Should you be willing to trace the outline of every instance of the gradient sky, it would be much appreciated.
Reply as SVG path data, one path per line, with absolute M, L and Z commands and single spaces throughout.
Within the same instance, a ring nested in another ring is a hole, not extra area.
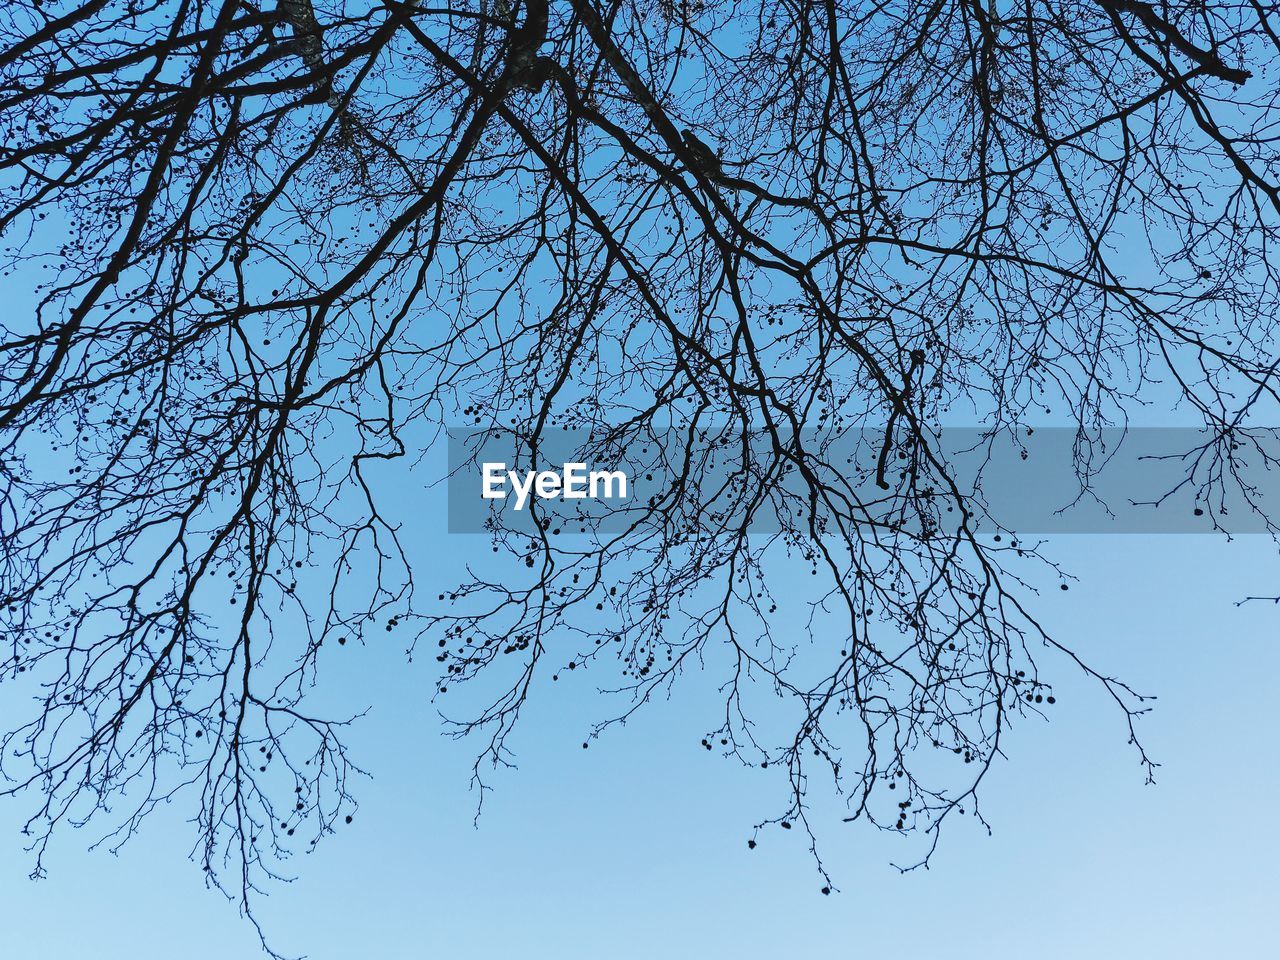
M 835 809 L 823 824 L 823 853 L 840 890 L 827 898 L 799 832 L 767 831 L 753 852 L 745 844 L 755 822 L 781 809 L 780 781 L 702 750 L 698 742 L 716 705 L 693 677 L 673 699 L 582 751 L 584 727 L 604 710 L 586 677 L 574 693 L 533 702 L 515 744 L 521 769 L 499 777 L 474 828 L 475 796 L 466 789 L 472 746 L 441 737 L 437 708 L 428 701 L 435 661 L 406 664 L 399 646 L 350 648 L 346 674 L 327 674 L 336 701 L 374 708 L 350 738 L 372 779 L 359 787 L 360 810 L 353 825 L 292 864 L 299 879 L 271 890 L 259 913 L 279 950 L 320 960 L 427 958 L 761 957 L 843 955 L 972 958 L 1024 954 L 1040 958 L 1270 956 L 1277 938 L 1275 869 L 1280 847 L 1269 806 L 1279 787 L 1273 704 L 1280 657 L 1274 639 L 1280 610 L 1270 603 L 1234 605 L 1243 596 L 1277 590 L 1275 546 L 1265 537 L 1081 535 L 1053 540 L 1048 550 L 1082 580 L 1068 593 L 1044 591 L 1045 624 L 1096 664 L 1160 699 L 1140 727 L 1160 767 L 1156 786 L 1145 786 L 1116 711 L 1094 687 L 1053 670 L 1058 703 L 1052 722 L 1022 722 L 1007 740 L 1009 757 L 988 778 L 982 809 L 995 829 L 990 837 L 970 819 L 951 823 L 929 869 L 902 875 L 889 864 L 912 855 L 901 839 L 841 822 Z M 0 803 L 0 908 L 8 957 L 219 960 L 259 956 L 253 931 L 185 859 L 194 837 L 179 806 L 158 817 L 119 856 L 87 851 L 89 831 L 64 831 L 49 858 L 49 879 L 32 883 L 16 824 L 23 801 Z M 446 534 L 444 513 L 421 509 L 413 541 L 429 564 L 421 573 L 423 590 L 446 584 L 446 566 L 488 549 L 482 538 Z
M 949 822 L 930 868 L 902 875 L 890 863 L 911 860 L 915 847 L 861 824 L 843 825 L 838 808 L 819 819 L 821 851 L 839 891 L 827 897 L 800 832 L 765 831 L 753 852 L 745 844 L 755 823 L 781 811 L 786 800 L 779 770 L 748 770 L 699 746 L 718 707 L 708 680 L 687 676 L 674 695 L 582 750 L 586 727 L 608 714 L 584 671 L 550 697 L 531 700 L 513 745 L 521 768 L 499 775 L 477 825 L 468 779 L 476 744 L 445 739 L 432 693 L 438 666 L 430 655 L 408 665 L 398 636 L 384 647 L 349 645 L 322 678 L 336 715 L 371 708 L 349 737 L 354 757 L 373 776 L 355 788 L 361 806 L 353 824 L 290 864 L 297 881 L 271 888 L 258 913 L 277 950 L 318 960 L 501 960 L 848 957 L 967 958 L 1260 958 L 1276 955 L 1280 833 L 1270 807 L 1280 788 L 1275 714 L 1280 606 L 1237 602 L 1248 595 L 1280 593 L 1276 544 L 1264 536 L 1078 535 L 1052 539 L 1044 551 L 1080 580 L 1065 594 L 1049 581 L 1036 609 L 1049 631 L 1099 669 L 1159 698 L 1139 727 L 1159 769 L 1155 786 L 1146 786 L 1119 712 L 1100 689 L 1045 652 L 1058 701 L 1050 722 L 1024 720 L 1003 740 L 1009 758 L 993 767 L 981 798 L 992 836 L 971 819 Z M 47 855 L 48 878 L 34 883 L 18 830 L 34 799 L 0 800 L 0 957 L 22 960 L 249 960 L 261 956 L 254 930 L 187 859 L 196 836 L 181 803 L 155 816 L 119 854 L 86 851 L 98 833 L 63 830 Z M 422 596 L 448 587 L 460 562 L 489 554 L 481 537 L 447 534 L 442 492 L 422 493 L 430 471 L 402 479 L 388 491 L 415 525 L 409 537 Z M 8 685 L 0 698 L 0 723 L 28 710 Z

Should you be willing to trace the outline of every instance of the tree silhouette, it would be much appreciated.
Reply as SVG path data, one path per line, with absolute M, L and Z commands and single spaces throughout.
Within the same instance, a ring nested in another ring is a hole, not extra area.
M 706 749 L 782 772 L 787 800 L 755 829 L 799 827 L 818 856 L 809 793 L 833 790 L 854 820 L 925 837 L 924 860 L 952 813 L 977 814 L 976 791 L 1011 721 L 1055 702 L 1034 655 L 1086 671 L 1112 695 L 1131 740 L 1144 697 L 1081 661 L 1037 622 L 1027 564 L 1056 570 L 1033 543 L 977 532 L 989 510 L 936 441 L 942 423 L 976 417 L 992 437 L 1017 437 L 1046 416 L 1074 424 L 1082 484 L 1106 457 L 1097 436 L 1142 404 L 1180 405 L 1206 427 L 1201 459 L 1222 483 L 1256 419 L 1275 404 L 1280 153 L 1276 151 L 1278 5 L 1260 0 L 957 0 L 730 2 L 227 0 L 10 0 L 0 14 L 0 229 L 10 305 L 0 329 L 0 577 L 7 699 L 37 698 L 2 740 L 5 791 L 38 798 L 28 827 L 37 857 L 60 824 L 104 823 L 112 842 L 128 838 L 155 806 L 178 797 L 195 807 L 202 868 L 252 916 L 252 897 L 296 842 L 309 846 L 353 816 L 342 724 L 307 706 L 330 648 L 390 630 L 440 662 L 439 697 L 464 683 L 483 705 L 453 718 L 457 734 L 478 738 L 480 796 L 526 701 L 550 677 L 588 668 L 623 699 L 589 735 L 624 720 L 698 664 L 720 672 L 722 725 L 698 733 Z M 414 469 L 447 425 L 505 431 L 533 451 L 557 430 L 577 430 L 602 457 L 652 449 L 666 471 L 655 493 L 611 511 L 613 525 L 492 524 L 493 566 L 424 599 L 414 592 L 413 556 L 373 477 Z M 780 623 L 775 593 L 804 579 L 813 615 Z M 848 435 L 870 437 L 870 459 L 846 470 L 833 452 Z M 741 450 L 736 470 L 708 470 L 702 458 Z

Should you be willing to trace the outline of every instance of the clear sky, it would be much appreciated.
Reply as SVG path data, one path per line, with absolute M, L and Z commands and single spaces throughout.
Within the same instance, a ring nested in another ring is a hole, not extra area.
M 1275 743 L 1276 609 L 1272 604 L 1233 605 L 1243 595 L 1277 590 L 1275 546 L 1264 537 L 1186 536 L 1062 536 L 1048 548 L 1082 579 L 1068 594 L 1050 588 L 1041 599 L 1047 625 L 1104 669 L 1161 698 L 1140 727 L 1160 767 L 1157 786 L 1145 787 L 1117 715 L 1097 690 L 1054 671 L 1059 703 L 1052 722 L 1025 722 L 1007 739 L 1009 757 L 988 779 L 983 808 L 995 831 L 990 838 L 971 821 L 951 823 L 930 869 L 901 876 L 889 863 L 910 855 L 900 839 L 828 818 L 823 850 L 840 891 L 827 898 L 798 833 L 766 832 L 754 852 L 745 845 L 753 824 L 781 803 L 778 780 L 704 751 L 698 743 L 714 704 L 693 681 L 676 698 L 582 751 L 583 728 L 602 710 L 587 676 L 574 694 L 534 702 L 516 742 L 521 769 L 500 777 L 476 828 L 468 778 L 471 745 L 446 739 L 429 696 L 436 663 L 407 664 L 399 647 L 350 649 L 347 673 L 327 675 L 345 703 L 373 708 L 351 739 L 372 779 L 359 788 L 360 812 L 351 827 L 294 862 L 297 882 L 274 889 L 259 911 L 280 950 L 321 960 L 426 958 L 583 958 L 852 956 L 1252 958 L 1274 955 L 1280 840 L 1269 807 L 1280 786 Z M 15 825 L 22 802 L 0 803 L 0 910 L 7 958 L 225 960 L 258 956 L 253 931 L 185 859 L 194 836 L 179 806 L 158 817 L 118 856 L 85 852 L 90 833 L 65 831 L 54 846 L 48 879 L 32 883 Z M 423 520 L 414 542 L 429 563 L 421 585 L 445 584 L 445 566 L 486 548 L 481 538 L 445 534 L 443 513 L 415 511 Z
M 930 869 L 901 874 L 890 863 L 910 860 L 916 848 L 860 823 L 844 825 L 836 808 L 818 821 L 821 850 L 838 890 L 827 897 L 800 832 L 766 831 L 754 851 L 746 848 L 754 823 L 779 812 L 784 786 L 776 771 L 748 770 L 700 747 L 718 705 L 706 680 L 687 676 L 674 695 L 582 750 L 585 729 L 609 713 L 583 672 L 551 698 L 533 698 L 513 742 L 520 768 L 497 776 L 479 821 L 468 781 L 476 744 L 447 739 L 431 696 L 439 667 L 429 655 L 407 664 L 401 643 L 344 647 L 342 667 L 322 677 L 336 715 L 370 708 L 348 737 L 354 757 L 372 776 L 356 787 L 360 807 L 353 824 L 290 864 L 297 880 L 269 888 L 258 915 L 277 950 L 313 960 L 652 960 L 853 957 L 1180 960 L 1273 958 L 1280 935 L 1280 832 L 1271 808 L 1280 791 L 1280 751 L 1276 750 L 1280 606 L 1236 603 L 1247 595 L 1280 593 L 1277 545 L 1266 537 L 1081 535 L 1057 537 L 1043 551 L 1079 579 L 1066 594 L 1049 582 L 1036 609 L 1049 631 L 1100 669 L 1160 698 L 1139 726 L 1158 768 L 1156 785 L 1147 787 L 1120 714 L 1099 689 L 1046 652 L 1058 702 L 1050 722 L 1018 722 L 981 794 L 992 836 L 971 819 L 949 822 Z M 261 955 L 254 930 L 187 859 L 196 835 L 181 801 L 157 814 L 119 854 L 85 850 L 99 834 L 63 829 L 47 855 L 48 879 L 29 881 L 31 861 L 18 830 L 35 797 L 0 801 L 0 959 L 15 960 L 251 960 Z M 389 492 L 415 526 L 409 538 L 422 596 L 448 587 L 461 561 L 489 553 L 483 537 L 448 534 L 441 492 L 423 494 L 430 471 L 403 478 Z M 0 724 L 29 710 L 9 686 L 0 695 Z

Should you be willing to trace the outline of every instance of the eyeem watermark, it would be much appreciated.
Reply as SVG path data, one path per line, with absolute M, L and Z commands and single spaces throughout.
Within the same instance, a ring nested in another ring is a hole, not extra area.
M 481 495 L 486 500 L 506 499 L 508 485 L 514 494 L 514 511 L 521 511 L 526 507 L 531 493 L 541 499 L 626 499 L 628 495 L 628 476 L 623 470 L 590 470 L 584 462 L 563 463 L 561 470 L 521 471 L 509 470 L 505 462 L 486 462 L 482 463 Z
M 982 427 L 948 427 L 927 438 L 929 459 L 908 442 L 885 447 L 885 428 L 842 431 L 807 429 L 793 435 L 700 424 L 696 432 L 685 427 L 547 428 L 531 439 L 506 429 L 452 428 L 448 431 L 448 529 L 452 534 L 514 530 L 534 536 L 542 529 L 566 535 L 621 532 L 647 522 L 679 524 L 688 511 L 713 512 L 724 527 L 772 535 L 812 510 L 815 484 L 822 493 L 817 499 L 873 524 L 897 525 L 927 517 L 930 536 L 954 536 L 961 523 L 968 531 L 1024 535 L 1066 533 L 1272 533 L 1277 529 L 1270 518 L 1280 515 L 1280 428 L 1237 428 L 1227 435 L 1187 427 L 1109 428 L 1083 438 L 1074 426 L 992 431 Z M 791 469 L 793 450 L 803 450 L 808 472 Z M 953 488 L 968 498 L 962 507 L 947 492 Z M 892 490 L 879 486 L 881 474 Z

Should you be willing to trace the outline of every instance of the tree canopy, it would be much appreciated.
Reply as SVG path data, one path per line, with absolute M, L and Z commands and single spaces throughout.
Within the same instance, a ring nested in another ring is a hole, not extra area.
M 787 798 L 759 824 L 798 828 L 819 849 L 807 797 L 819 787 L 845 799 L 848 819 L 924 836 L 927 858 L 944 820 L 968 808 L 1010 722 L 1055 703 L 1047 667 L 1085 670 L 1113 696 L 1120 725 L 1149 768 L 1132 723 L 1145 701 L 1040 627 L 1026 565 L 1054 573 L 1052 557 L 1014 531 L 980 532 L 994 512 L 957 474 L 937 435 L 949 422 L 982 423 L 989 438 L 1017 438 L 1047 419 L 1072 427 L 1082 486 L 1107 457 L 1098 436 L 1154 404 L 1205 429 L 1191 481 L 1228 483 L 1236 453 L 1275 407 L 1280 154 L 1276 147 L 1280 7 L 1266 0 L 786 0 L 451 0 L 447 3 L 343 0 L 10 0 L 0 11 L 0 257 L 10 307 L 0 319 L 0 607 L 5 699 L 34 695 L 3 740 L 4 791 L 35 799 L 30 828 L 38 857 L 53 830 L 90 821 L 125 839 L 158 804 L 177 799 L 194 809 L 201 866 L 246 909 L 292 843 L 312 844 L 352 817 L 352 771 L 339 719 L 312 710 L 308 699 L 331 647 L 390 630 L 424 659 L 424 687 L 478 691 L 482 707 L 451 719 L 476 750 L 482 795 L 525 703 L 549 677 L 584 668 L 621 695 L 593 733 L 629 716 L 700 664 L 723 671 L 720 728 L 697 732 L 706 749 L 777 770 Z M 416 470 L 447 427 L 502 431 L 534 447 L 558 430 L 579 431 L 600 451 L 633 451 L 658 436 L 671 475 L 613 528 L 491 527 L 494 566 L 415 593 L 415 543 L 404 543 L 378 478 Z M 779 568 L 808 588 L 809 621 L 777 620 Z M 835 461 L 833 442 L 855 434 L 871 439 L 857 471 Z M 700 470 L 698 456 L 742 448 L 738 472 Z M 783 706 L 752 720 L 762 694 Z

